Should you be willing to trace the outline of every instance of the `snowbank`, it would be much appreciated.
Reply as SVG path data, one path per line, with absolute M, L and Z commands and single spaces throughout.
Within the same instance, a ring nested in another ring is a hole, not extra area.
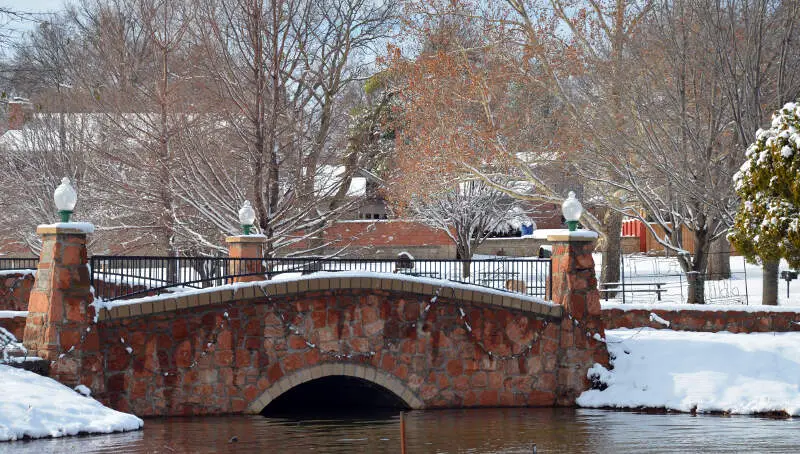
M 743 334 L 682 332 L 646 328 L 642 329 L 623 329 L 606 331 L 606 338 L 614 369 L 610 371 L 597 364 L 587 373 L 609 386 L 604 390 L 590 390 L 583 393 L 576 401 L 581 407 L 662 408 L 686 412 L 724 412 L 736 414 L 783 412 L 793 416 L 800 414 L 800 333 L 765 333 Z
M 18 311 L 4 310 L 0 310 L 0 318 L 10 318 L 23 317 L 27 317 L 28 313 L 28 311 Z
M 142 429 L 143 421 L 135 416 L 109 409 L 90 397 L 86 397 L 52 379 L 22 370 L 0 364 L 0 442 L 25 438 L 58 437 L 83 433 L 107 433 Z
M 18 275 L 21 277 L 27 275 L 31 275 L 36 276 L 36 270 L 32 269 L 9 269 L 7 270 L 0 270 L 0 277 L 3 277 L 13 275 Z

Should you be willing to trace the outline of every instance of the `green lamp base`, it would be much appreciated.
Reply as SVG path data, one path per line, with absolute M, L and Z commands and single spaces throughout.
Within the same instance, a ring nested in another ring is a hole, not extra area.
M 68 210 L 61 210 L 58 212 L 60 216 L 61 222 L 66 223 L 70 221 L 70 217 L 73 212 Z

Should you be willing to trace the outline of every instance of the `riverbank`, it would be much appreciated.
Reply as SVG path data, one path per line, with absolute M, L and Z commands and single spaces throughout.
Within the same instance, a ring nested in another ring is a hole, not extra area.
M 102 434 L 142 429 L 143 420 L 135 416 L 107 408 L 91 397 L 83 395 L 51 379 L 23 370 L 0 364 L 0 441 L 10 441 L 31 438 L 58 437 L 82 434 Z M 85 393 L 89 392 L 85 387 L 79 387 Z
M 591 408 L 660 409 L 690 413 L 755 414 L 799 416 L 800 409 L 800 333 L 756 333 L 748 334 L 684 332 L 643 328 L 606 330 L 606 340 L 612 359 L 612 371 L 596 364 L 587 374 L 598 389 L 586 391 L 577 400 L 578 405 Z

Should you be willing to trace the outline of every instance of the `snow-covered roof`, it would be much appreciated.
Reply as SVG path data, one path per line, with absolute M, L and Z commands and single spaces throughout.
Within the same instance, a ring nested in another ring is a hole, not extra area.
M 59 135 L 58 129 L 62 118 L 56 113 L 34 113 L 21 129 L 13 129 L 5 131 L 0 137 L 0 147 L 26 149 L 34 147 L 40 150 L 48 148 L 56 149 L 57 141 L 53 139 Z M 79 135 L 83 138 L 88 138 L 100 131 L 105 115 L 97 113 L 69 113 L 64 115 L 63 119 L 66 125 L 66 133 L 68 137 Z
M 25 138 L 25 133 L 21 130 L 8 130 L 0 136 L 0 147 L 5 146 L 16 146 L 23 143 Z
M 518 206 L 514 206 L 507 214 L 507 217 L 500 222 L 494 229 L 494 231 L 502 233 L 520 229 L 522 225 L 532 226 L 536 224 L 534 222 L 525 210 Z
M 321 193 L 332 193 L 336 191 L 341 183 L 341 181 L 346 170 L 345 166 L 322 165 L 318 168 L 315 178 L 315 190 Z M 353 197 L 361 197 L 366 195 L 367 178 L 360 176 L 354 176 L 351 180 L 347 195 Z

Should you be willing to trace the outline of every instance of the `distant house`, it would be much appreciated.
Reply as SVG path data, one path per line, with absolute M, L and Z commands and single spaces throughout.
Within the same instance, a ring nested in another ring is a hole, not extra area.
M 32 116 L 34 112 L 33 104 L 25 98 L 15 97 L 5 102 L 5 107 L 4 111 L 7 121 L 0 125 L 0 133 L 5 133 L 8 131 L 16 131 L 21 130 L 24 125 Z
M 456 258 L 455 245 L 445 232 L 412 220 L 393 217 L 391 209 L 381 190 L 383 182 L 379 177 L 365 170 L 357 170 L 348 191 L 348 197 L 359 198 L 354 208 L 335 221 L 316 237 L 315 244 L 326 246 L 314 250 L 314 255 L 326 255 L 337 254 L 350 257 L 393 259 L 401 252 L 408 252 L 418 258 L 436 259 Z M 487 241 L 478 249 L 477 254 L 530 256 L 538 253 L 539 241 L 523 237 L 522 226 L 545 228 L 558 228 L 564 225 L 559 204 L 532 204 L 529 209 L 521 210 L 521 214 L 500 225 Z M 318 182 L 338 186 L 345 169 L 331 167 L 320 172 L 325 176 Z M 287 254 L 309 249 L 311 243 L 304 241 L 296 244 Z

